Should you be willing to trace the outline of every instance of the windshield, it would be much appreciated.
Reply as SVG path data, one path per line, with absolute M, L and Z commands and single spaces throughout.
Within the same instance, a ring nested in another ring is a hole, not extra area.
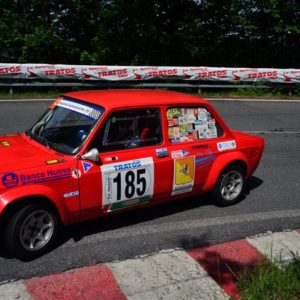
M 26 132 L 29 136 L 50 148 L 54 149 L 59 152 L 72 155 L 77 153 L 83 144 L 84 141 L 90 133 L 93 128 L 102 115 L 104 109 L 100 107 L 91 105 L 87 103 L 75 100 L 64 98 L 58 98 L 42 116 L 33 127 Z

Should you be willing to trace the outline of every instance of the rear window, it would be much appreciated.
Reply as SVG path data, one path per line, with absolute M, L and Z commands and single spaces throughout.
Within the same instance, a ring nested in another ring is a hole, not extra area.
M 168 132 L 169 142 L 174 143 L 187 142 L 194 141 L 210 139 L 219 137 L 223 135 L 223 130 L 214 117 L 206 108 L 202 107 L 174 107 L 167 110 Z

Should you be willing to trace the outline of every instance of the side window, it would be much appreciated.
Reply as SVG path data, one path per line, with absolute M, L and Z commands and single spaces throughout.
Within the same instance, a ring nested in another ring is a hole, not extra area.
M 170 108 L 167 110 L 168 130 L 169 141 L 172 143 L 177 143 L 182 142 L 199 140 L 208 139 L 219 137 L 223 135 L 223 131 L 222 129 L 216 120 L 206 108 L 202 107 L 177 107 L 175 108 Z
M 123 110 L 112 113 L 104 126 L 100 135 L 102 138 L 99 149 L 101 151 L 109 151 L 127 149 L 148 146 L 157 145 L 162 142 L 162 135 L 160 111 L 161 110 L 152 108 L 150 109 Z

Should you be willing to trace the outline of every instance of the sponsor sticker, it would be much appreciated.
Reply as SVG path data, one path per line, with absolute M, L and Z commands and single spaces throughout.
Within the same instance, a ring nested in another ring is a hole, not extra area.
M 76 179 L 80 178 L 81 176 L 81 171 L 77 169 L 73 169 L 72 172 L 72 177 Z
M 82 160 L 82 165 L 84 172 L 85 173 L 86 173 L 92 168 L 93 164 L 92 163 L 84 162 Z
M 175 159 L 174 162 L 174 175 L 173 186 L 172 195 L 175 195 L 192 191 L 193 185 L 194 185 L 195 167 L 195 157 L 186 157 L 188 158 L 183 158 Z
M 195 155 L 195 164 L 196 168 L 203 168 L 212 164 L 216 157 L 214 153 L 209 149 L 202 149 L 204 150 L 200 152 Z
M 2 183 L 5 187 L 10 188 L 17 186 L 19 184 L 23 184 L 21 185 L 40 183 L 54 180 L 66 178 L 71 176 L 71 169 L 69 168 L 65 168 L 61 169 L 57 169 L 55 170 L 50 169 L 43 171 L 31 173 L 24 174 L 24 173 L 19 174 L 11 173 L 7 173 L 3 175 L 1 179 Z
M 66 193 L 62 196 L 65 198 L 69 198 L 71 197 L 78 196 L 79 195 L 79 191 L 74 191 L 72 192 Z
M 53 180 L 65 178 L 70 177 L 71 173 L 71 169 L 69 168 L 65 168 L 61 169 L 58 169 L 54 170 L 50 169 L 45 171 L 38 172 L 27 174 L 20 174 L 18 175 L 21 183 L 24 185 L 27 184 L 35 183 L 39 183 Z
M 19 178 L 17 174 L 11 172 L 3 175 L 1 180 L 2 180 L 3 187 L 4 186 L 8 188 L 12 188 L 18 185 L 19 183 Z
M 236 147 L 236 141 L 234 140 L 229 140 L 231 141 L 221 142 L 217 143 L 217 147 L 219 151 L 222 151 L 231 149 L 235 149 Z
M 102 182 L 102 192 L 103 206 L 113 204 L 112 208 L 115 209 L 125 207 L 131 203 L 143 203 L 151 198 L 153 194 L 154 182 L 154 169 L 152 157 L 148 157 L 139 159 L 115 163 L 103 165 L 101 166 Z M 134 201 L 134 199 L 138 199 L 141 201 Z
M 76 102 L 63 99 L 57 103 L 57 106 L 61 107 L 77 112 L 90 118 L 96 120 L 98 120 L 101 115 L 101 111 L 97 109 L 94 107 L 92 107 L 82 104 Z
M 106 162 L 117 161 L 118 160 L 118 156 L 113 156 L 115 157 L 105 157 L 104 160 Z
M 174 159 L 181 158 L 188 155 L 189 153 L 188 151 L 184 150 L 176 150 L 171 152 L 171 157 Z
M 166 148 L 159 148 L 155 150 L 156 152 L 157 153 L 168 152 L 168 149 Z

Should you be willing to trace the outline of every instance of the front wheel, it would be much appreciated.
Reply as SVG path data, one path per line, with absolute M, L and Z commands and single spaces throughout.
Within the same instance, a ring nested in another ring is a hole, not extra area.
M 239 165 L 235 164 L 227 167 L 221 174 L 215 187 L 213 191 L 213 195 L 215 199 L 217 204 L 221 206 L 228 206 L 236 203 L 241 200 L 244 194 L 245 178 L 245 172 L 243 168 Z
M 54 241 L 58 230 L 58 219 L 56 213 L 50 208 L 35 204 L 30 204 L 18 210 L 12 217 L 7 226 L 5 234 L 5 241 L 8 249 L 17 257 L 25 260 L 34 258 L 47 251 Z

